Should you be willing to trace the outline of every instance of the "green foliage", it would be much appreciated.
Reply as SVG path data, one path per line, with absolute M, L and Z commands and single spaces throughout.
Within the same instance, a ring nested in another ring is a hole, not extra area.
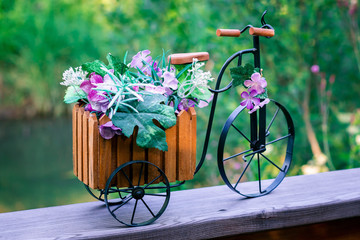
M 116 76 L 124 74 L 128 68 L 128 66 L 124 64 L 120 58 L 114 56 L 109 53 L 107 56 L 107 59 L 109 63 L 109 67 L 110 69 L 114 69 L 114 75 Z
M 253 65 L 249 63 L 248 63 L 244 65 L 246 66 L 239 66 L 230 69 L 230 73 L 233 79 L 233 86 L 236 87 L 240 85 L 243 85 L 245 80 L 249 80 L 250 79 L 252 74 L 254 73 L 255 69 Z
M 154 120 L 158 121 L 162 127 L 167 128 L 174 126 L 176 123 L 176 117 L 173 108 L 162 103 L 166 102 L 166 97 L 159 94 L 154 94 L 152 95 L 144 96 L 144 102 L 134 102 L 133 105 L 138 112 L 138 114 L 129 110 L 126 112 L 116 112 L 112 119 L 114 125 L 122 129 L 122 133 L 129 138 L 133 133 L 136 126 L 138 129 L 136 140 L 137 145 L 143 148 L 157 148 L 163 151 L 167 151 L 165 131 L 154 123 Z
M 95 72 L 103 77 L 108 73 L 102 69 L 100 68 L 105 67 L 105 65 L 102 61 L 98 60 L 96 60 L 94 61 L 82 64 L 81 66 L 83 70 L 88 72 L 89 73 Z
M 64 98 L 64 102 L 68 104 L 77 102 L 77 101 L 81 99 L 85 99 L 87 96 L 87 95 L 80 87 L 76 86 L 69 86 L 66 90 L 66 92 Z

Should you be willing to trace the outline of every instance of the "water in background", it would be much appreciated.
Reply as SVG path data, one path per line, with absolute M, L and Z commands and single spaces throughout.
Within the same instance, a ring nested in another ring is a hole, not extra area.
M 72 171 L 72 146 L 71 119 L 67 118 L 60 119 L 38 119 L 28 120 L 0 121 L 0 212 L 5 212 L 43 207 L 67 204 L 90 201 L 94 201 L 87 192 L 80 181 L 75 177 Z

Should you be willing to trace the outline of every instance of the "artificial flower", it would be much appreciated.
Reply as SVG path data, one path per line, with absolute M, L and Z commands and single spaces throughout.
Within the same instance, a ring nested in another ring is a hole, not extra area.
M 175 76 L 175 73 L 166 71 L 167 72 L 164 72 L 162 76 L 164 79 L 163 83 L 162 84 L 164 87 L 174 89 L 172 90 L 177 90 L 178 86 L 178 81 Z
M 251 80 L 245 80 L 244 85 L 249 89 L 248 91 L 250 92 L 254 90 L 255 90 L 257 94 L 261 94 L 265 92 L 265 87 L 267 86 L 267 82 L 266 82 L 265 78 L 264 78 L 259 74 L 261 73 L 256 72 L 251 75 Z
M 151 53 L 149 50 L 139 51 L 135 56 L 134 55 L 130 64 L 130 66 L 134 68 L 137 68 L 141 69 L 142 68 L 144 64 L 143 61 L 150 64 L 152 60 L 152 58 L 151 56 L 147 56 Z
M 245 99 L 239 104 L 242 106 L 246 106 L 246 108 L 250 110 L 254 108 L 254 106 L 255 106 L 259 105 L 260 101 L 260 99 L 255 97 L 257 94 L 256 90 L 252 90 L 250 93 L 250 95 L 247 91 L 243 91 L 241 94 L 241 97 Z
M 104 124 L 99 126 L 99 131 L 101 136 L 105 139 L 110 139 L 114 137 L 116 135 L 114 134 L 121 135 L 121 129 L 113 125 L 112 121 L 110 121 Z

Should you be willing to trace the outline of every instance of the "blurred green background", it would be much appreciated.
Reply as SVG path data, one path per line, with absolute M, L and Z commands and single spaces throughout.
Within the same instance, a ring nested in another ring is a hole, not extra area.
M 360 103 L 359 99 L 360 83 L 360 62 L 359 9 L 357 0 L 286 1 L 282 0 L 239 1 L 223 0 L 216 1 L 166 0 L 120 0 L 59 0 L 55 1 L 39 0 L 1 0 L 0 5 L 0 212 L 4 212 L 87 201 L 93 201 L 81 184 L 72 174 L 71 106 L 62 103 L 65 88 L 59 85 L 64 70 L 95 59 L 104 60 L 108 52 L 122 57 L 127 50 L 131 56 L 140 50 L 150 49 L 156 57 L 163 49 L 177 52 L 208 51 L 211 55 L 206 67 L 216 76 L 226 58 L 238 50 L 252 48 L 252 40 L 247 33 L 238 38 L 218 38 L 215 33 L 217 28 L 241 28 L 248 24 L 259 26 L 262 11 L 269 10 L 265 20 L 275 28 L 276 36 L 270 39 L 262 39 L 262 67 L 268 83 L 269 95 L 286 106 L 293 118 L 296 128 L 296 138 L 293 161 L 289 175 L 306 174 L 332 170 L 360 167 Z M 210 144 L 211 148 L 207 155 L 208 160 L 194 180 L 187 183 L 183 188 L 190 188 L 223 184 L 218 172 L 215 158 L 218 135 L 228 115 L 239 105 L 240 99 L 236 91 L 232 90 L 220 99 Z M 200 158 L 209 109 L 200 109 L 198 113 L 198 158 Z M 315 74 L 310 71 L 312 65 L 319 65 L 321 71 Z

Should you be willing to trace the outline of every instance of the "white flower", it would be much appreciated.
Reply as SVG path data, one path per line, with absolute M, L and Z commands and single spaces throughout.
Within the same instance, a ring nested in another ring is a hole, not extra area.
M 71 67 L 63 73 L 63 82 L 59 83 L 62 85 L 67 86 L 80 86 L 83 81 L 86 80 L 87 72 L 82 70 L 81 65 L 80 67 L 76 67 L 75 70 Z
M 208 88 L 208 82 L 213 80 L 213 79 L 210 72 L 204 72 L 204 71 L 200 69 L 205 63 L 201 62 L 199 64 L 198 59 L 194 58 L 193 61 L 191 69 L 188 70 L 188 74 L 185 81 L 181 84 L 178 90 L 178 94 L 180 98 L 185 98 L 189 96 L 195 89 L 197 89 L 201 92 L 206 92 L 203 90 Z

